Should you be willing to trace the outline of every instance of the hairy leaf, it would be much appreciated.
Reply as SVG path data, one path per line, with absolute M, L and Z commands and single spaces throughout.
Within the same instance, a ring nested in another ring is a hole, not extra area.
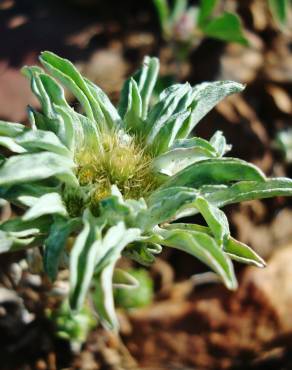
M 206 264 L 218 274 L 229 289 L 236 289 L 237 285 L 236 279 L 234 273 L 233 266 L 229 258 L 216 243 L 215 240 L 208 235 L 202 232 L 186 230 L 186 231 L 180 229 L 164 230 L 160 229 L 158 233 L 162 237 L 161 244 L 170 247 L 181 250 L 194 256 Z
M 231 158 L 222 158 L 218 159 L 214 159 L 206 160 L 192 164 L 176 174 L 163 184 L 163 188 L 178 186 L 189 186 L 197 188 L 207 184 L 227 184 L 232 182 L 244 180 L 247 181 L 253 181 L 263 182 L 265 178 L 264 174 L 255 166 L 242 160 Z
M 42 152 L 43 153 L 28 154 L 24 154 L 13 156 L 6 160 L 4 164 L 0 168 L 0 186 L 6 186 L 31 181 L 36 181 L 52 177 L 53 176 L 66 182 L 73 185 L 79 184 L 71 169 L 76 165 L 69 159 L 54 153 Z

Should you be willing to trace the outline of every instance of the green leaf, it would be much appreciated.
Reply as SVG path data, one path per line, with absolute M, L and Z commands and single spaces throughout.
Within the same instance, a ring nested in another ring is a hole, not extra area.
M 45 242 L 44 257 L 43 256 L 44 269 L 47 274 L 53 282 L 56 278 L 61 257 L 66 245 L 68 238 L 73 231 L 78 227 L 80 223 L 80 219 L 75 219 L 67 220 L 60 216 L 56 216 L 52 225 L 50 229 L 49 235 Z
M 146 56 L 143 61 L 143 65 L 140 71 L 134 75 L 134 77 L 138 84 L 139 91 L 141 96 L 142 108 L 142 118 L 143 120 L 147 118 L 148 110 L 151 96 L 155 86 L 157 80 L 159 69 L 159 62 L 158 58 Z
M 8 122 L 2 121 L 0 119 L 0 136 L 5 136 L 13 138 L 14 137 L 23 132 L 25 128 L 25 126 L 21 124 Z
M 162 249 L 162 248 L 159 244 L 155 243 L 145 242 L 134 242 L 129 245 L 123 252 L 123 256 L 129 258 L 138 263 L 142 265 L 147 267 L 154 263 L 155 261 L 155 255 L 161 253 Z
M 61 83 L 71 91 L 81 104 L 88 118 L 93 121 L 96 120 L 101 126 L 105 121 L 104 116 L 98 103 L 93 96 L 87 84 L 79 72 L 72 63 L 68 60 L 60 57 L 51 52 L 46 51 L 41 54 L 40 61 L 54 77 L 58 79 Z
M 154 226 L 163 222 L 167 222 L 171 221 L 178 211 L 184 206 L 195 201 L 198 194 L 196 190 L 190 188 L 184 187 L 170 187 L 172 188 L 159 189 L 150 195 L 147 201 L 148 206 L 147 215 L 144 227 L 148 229 Z
M 71 308 L 76 311 L 80 310 L 83 304 L 90 286 L 96 265 L 98 252 L 102 247 L 101 233 L 103 225 L 97 222 L 97 219 L 92 216 L 88 210 L 85 210 L 83 217 L 83 228 L 76 239 L 70 254 L 70 295 L 69 299 Z
M 178 132 L 190 114 L 189 110 L 184 112 L 180 112 L 172 116 L 167 120 L 156 134 L 156 135 L 149 144 L 153 149 L 151 150 L 157 155 L 166 152 L 170 148 L 173 143 Z
M 0 135 L 0 146 L 4 147 L 12 152 L 17 153 L 24 153 L 27 151 L 23 147 L 17 144 L 14 138 L 8 137 L 1 137 Z
M 0 253 L 17 251 L 26 248 L 34 246 L 39 245 L 43 242 L 47 234 L 49 228 L 50 220 L 48 217 L 42 217 L 32 221 L 24 221 L 20 218 L 16 218 L 12 219 L 0 224 Z
M 177 229 L 167 230 L 160 229 L 156 232 L 161 238 L 160 243 L 166 246 L 181 250 L 194 256 L 210 267 L 213 270 L 220 276 L 227 287 L 233 290 L 237 288 L 237 283 L 232 264 L 230 259 L 215 242 L 215 240 L 205 233 L 194 231 Z
M 133 131 L 140 134 L 143 127 L 143 120 L 147 117 L 150 100 L 153 90 L 157 80 L 159 67 L 159 60 L 156 58 L 151 58 L 147 56 L 144 59 L 142 68 L 124 83 L 120 97 L 120 101 L 118 105 L 118 110 L 120 115 L 125 121 L 126 127 Z
M 131 133 L 132 132 L 136 133 L 140 131 L 141 129 L 142 123 L 141 119 L 142 115 L 142 99 L 139 90 L 138 86 L 135 80 L 132 78 L 129 83 L 128 98 L 127 102 L 128 102 L 127 110 L 126 111 L 124 117 L 124 121 L 127 129 L 129 129 Z
M 242 84 L 231 81 L 219 81 L 215 82 L 205 82 L 197 85 L 193 87 L 192 92 L 192 103 L 191 110 L 192 108 L 192 113 L 189 119 L 183 126 L 178 133 L 177 138 L 178 139 L 186 138 L 202 118 L 210 111 L 222 100 L 228 96 L 235 93 L 241 92 L 245 88 Z
M 162 185 L 163 188 L 167 188 L 177 186 L 190 186 L 194 188 L 198 188 L 207 184 L 226 184 L 237 181 L 256 181 L 263 182 L 265 179 L 265 175 L 255 166 L 245 161 L 233 158 L 222 158 L 218 159 L 214 159 L 206 160 L 192 164 L 176 174 L 176 175 L 172 177 Z
M 220 208 L 228 204 L 236 203 L 244 201 L 256 199 L 269 198 L 277 196 L 292 196 L 292 180 L 287 178 L 270 178 L 272 179 L 267 179 L 263 182 L 251 181 L 242 181 L 227 188 L 223 189 L 219 189 L 209 192 L 203 193 L 203 196 L 212 204 Z
M 35 239 L 34 235 L 26 237 L 27 238 L 20 238 L 15 236 L 9 232 L 7 232 L 0 230 L 0 253 L 11 252 L 15 252 L 24 249 L 28 247 L 32 244 Z
M 221 245 L 225 244 L 230 235 L 229 224 L 226 216 L 221 210 L 216 207 L 212 205 L 202 197 L 197 197 L 194 203 L 195 207 L 197 208 L 204 218 L 213 234 L 217 243 Z
M 244 36 L 240 19 L 236 14 L 225 12 L 224 14 L 212 20 L 201 26 L 202 30 L 207 36 L 215 38 L 223 41 L 234 42 L 240 43 L 244 45 L 248 45 L 248 41 Z
M 245 244 L 236 240 L 236 239 L 230 237 L 224 246 L 224 251 L 233 259 L 242 263 L 252 264 L 258 267 L 265 267 L 265 263 L 263 259 L 259 256 L 249 247 Z
M 107 232 L 103 240 L 102 247 L 98 256 L 97 257 L 97 263 L 95 273 L 95 292 L 93 296 L 94 301 L 99 318 L 104 326 L 112 330 L 116 330 L 118 327 L 118 322 L 115 313 L 112 286 L 114 268 L 117 261 L 120 258 L 122 250 L 130 243 L 136 240 L 140 235 L 140 230 L 134 228 L 130 229 L 126 229 L 124 223 L 120 222 L 115 226 L 111 227 Z
M 49 178 L 53 176 L 66 182 L 73 185 L 77 185 L 78 181 L 72 171 L 75 165 L 73 161 L 69 159 L 54 153 L 44 152 L 39 153 L 17 155 L 8 158 L 0 168 L 0 186 L 6 186 L 16 184 L 20 184 L 29 181 L 35 181 Z
M 198 145 L 191 147 L 178 147 L 171 150 L 155 158 L 152 165 L 154 170 L 159 173 L 164 174 L 168 176 L 173 176 L 177 173 L 181 171 L 188 166 L 192 164 L 203 160 L 210 159 L 216 157 L 216 154 L 211 146 L 212 151 L 211 151 L 203 146 Z
M 150 146 L 153 140 L 164 125 L 174 115 L 178 113 L 185 112 L 188 107 L 191 103 L 192 99 L 192 87 L 187 83 L 185 84 L 179 84 L 173 85 L 163 91 L 159 96 L 159 100 L 153 107 L 150 111 L 145 124 L 144 133 L 147 137 L 146 141 Z
M 269 0 L 269 6 L 274 18 L 283 25 L 285 24 L 287 20 L 288 10 L 288 4 L 289 0 Z
M 43 195 L 49 193 L 59 191 L 60 189 L 56 184 L 52 184 L 52 186 L 48 186 L 51 184 L 44 184 L 41 182 L 34 182 L 30 184 L 19 184 L 11 186 L 5 187 L 0 186 L 0 197 L 5 199 L 15 204 L 18 202 L 22 203 L 22 197 L 33 197 L 37 199 Z
M 72 158 L 72 154 L 53 132 L 46 131 L 40 130 L 26 130 L 25 132 L 15 138 L 15 142 L 25 148 L 28 152 L 32 152 L 36 151 L 43 150 L 58 154 L 65 157 Z
M 60 194 L 51 192 L 40 197 L 34 205 L 26 211 L 22 218 L 25 221 L 33 220 L 41 216 L 51 214 L 56 214 L 60 215 L 64 217 L 68 216 L 68 214 L 65 206 L 60 195 Z
M 208 19 L 212 13 L 217 3 L 217 0 L 201 0 L 200 2 L 198 18 L 198 25 L 201 27 L 203 27 L 205 23 L 206 24 Z
M 98 103 L 103 114 L 108 127 L 114 129 L 112 128 L 116 128 L 121 127 L 122 123 L 122 122 L 121 118 L 113 104 L 110 101 L 107 95 L 97 86 L 92 82 L 86 78 L 84 79 L 87 84 L 87 85 L 93 96 Z

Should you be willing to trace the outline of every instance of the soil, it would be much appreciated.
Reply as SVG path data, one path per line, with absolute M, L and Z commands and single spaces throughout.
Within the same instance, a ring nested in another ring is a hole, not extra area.
M 236 370 L 245 369 L 292 369 L 292 323 L 290 309 L 292 305 L 291 271 L 289 262 L 292 258 L 292 199 L 277 198 L 272 200 L 248 202 L 227 208 L 233 235 L 251 246 L 268 261 L 268 267 L 264 270 L 236 265 L 240 283 L 238 292 L 229 292 L 210 275 L 198 275 L 207 271 L 203 265 L 183 253 L 165 251 L 150 270 L 156 284 L 155 300 L 149 307 L 129 312 L 120 311 L 121 339 L 99 328 L 94 329 L 80 351 L 74 352 L 67 341 L 56 338 L 52 323 L 47 319 L 46 309 L 55 305 L 49 294 L 50 287 L 45 277 L 36 275 L 20 267 L 24 258 L 23 254 L 0 255 L 0 369 L 10 370 L 97 369 L 113 370 L 132 369 Z M 37 106 L 28 84 L 19 71 L 22 65 L 37 63 L 37 57 L 41 50 L 50 50 L 72 60 L 82 72 L 99 85 L 116 101 L 124 78 L 138 66 L 146 54 L 160 56 L 163 77 L 176 73 L 176 79 L 194 84 L 208 80 L 232 79 L 247 84 L 245 91 L 220 103 L 198 126 L 197 134 L 208 139 L 217 129 L 222 130 L 233 147 L 231 154 L 255 163 L 269 176 L 292 176 L 292 170 L 275 147 L 274 143 L 277 132 L 281 129 L 291 127 L 292 96 L 292 28 L 288 26 L 281 30 L 271 17 L 263 0 L 246 0 L 238 3 L 238 11 L 242 18 L 249 42 L 249 47 L 233 44 L 226 44 L 213 40 L 204 40 L 201 44 L 178 69 L 171 49 L 162 39 L 151 1 L 141 0 L 108 1 L 54 0 L 1 0 L 0 6 L 0 119 L 25 122 L 27 104 Z M 2 209 L 1 219 L 7 218 L 12 210 Z M 225 0 L 225 7 L 234 8 L 234 0 Z

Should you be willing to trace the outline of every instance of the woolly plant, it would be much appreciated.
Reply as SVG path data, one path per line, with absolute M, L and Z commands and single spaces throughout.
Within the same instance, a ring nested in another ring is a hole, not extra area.
M 243 85 L 232 81 L 208 82 L 191 87 L 188 83 L 171 85 L 161 93 L 157 102 L 152 104 L 151 96 L 157 79 L 159 62 L 156 58 L 146 57 L 141 70 L 125 82 L 117 109 L 100 88 L 81 75 L 71 62 L 50 52 L 43 52 L 39 60 L 47 72 L 36 66 L 23 68 L 23 73 L 29 78 L 32 90 L 40 102 L 40 111 L 28 108 L 29 128 L 19 123 L 0 122 L 0 145 L 5 148 L 0 160 L 0 198 L 7 200 L 17 208 L 19 216 L 0 224 L 0 252 L 12 252 L 35 247 L 42 248 L 44 270 L 53 282 L 60 268 L 70 268 L 70 285 L 69 302 L 73 312 L 81 309 L 90 292 L 101 323 L 110 330 L 118 328 L 113 299 L 113 287 L 135 286 L 135 279 L 115 265 L 122 255 L 146 265 L 151 264 L 163 246 L 181 250 L 197 258 L 218 274 L 228 289 L 235 289 L 237 284 L 231 259 L 264 267 L 264 261 L 249 247 L 231 237 L 227 218 L 221 209 L 225 205 L 247 200 L 292 194 L 292 180 L 285 178 L 267 178 L 259 168 L 240 159 L 223 157 L 230 148 L 221 132 L 217 131 L 209 140 L 190 136 L 198 122 L 223 98 L 243 90 Z M 206 225 L 176 222 L 181 218 L 201 213 Z M 80 102 L 80 109 L 75 110 L 67 103 L 62 85 Z

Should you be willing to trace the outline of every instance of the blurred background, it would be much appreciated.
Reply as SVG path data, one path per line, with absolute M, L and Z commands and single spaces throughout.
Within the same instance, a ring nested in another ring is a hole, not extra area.
M 246 84 L 245 91 L 222 102 L 202 120 L 195 134 L 208 139 L 217 130 L 222 130 L 232 146 L 231 155 L 256 163 L 268 176 L 292 176 L 292 24 L 290 0 L 218 0 L 216 6 L 214 1 L 98 0 L 0 0 L 0 120 L 26 123 L 26 108 L 28 104 L 38 107 L 27 80 L 20 74 L 22 65 L 38 64 L 38 54 L 44 50 L 50 50 L 73 61 L 81 72 L 97 84 L 117 103 L 123 80 L 140 65 L 146 54 L 160 57 L 161 69 L 157 93 L 170 83 L 189 81 L 192 85 L 205 81 L 228 79 Z M 27 269 L 23 254 L 0 255 L 0 369 L 50 370 L 59 369 L 117 370 L 128 369 L 192 369 L 196 370 L 247 369 L 292 369 L 292 199 L 276 198 L 271 200 L 247 202 L 227 208 L 233 235 L 254 248 L 269 264 L 264 270 L 236 265 L 240 284 L 237 292 L 229 292 L 197 261 L 181 252 L 165 251 L 149 269 L 136 272 L 141 278 L 143 290 L 139 302 L 130 302 L 117 295 L 122 341 L 96 326 L 94 319 L 86 312 L 73 322 L 64 306 L 53 314 L 54 300 L 50 297 L 47 279 Z M 198 9 L 205 1 L 215 4 L 206 21 L 197 19 Z M 1 210 L 1 218 L 5 219 L 10 211 L 4 204 Z

